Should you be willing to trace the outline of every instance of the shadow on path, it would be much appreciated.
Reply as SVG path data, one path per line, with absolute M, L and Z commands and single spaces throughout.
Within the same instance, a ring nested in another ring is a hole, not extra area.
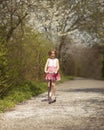
M 85 89 L 81 88 L 82 89 L 77 88 L 79 89 L 70 89 L 58 90 L 56 91 L 69 92 L 78 92 L 91 93 L 99 93 L 104 94 L 104 88 L 83 88 Z

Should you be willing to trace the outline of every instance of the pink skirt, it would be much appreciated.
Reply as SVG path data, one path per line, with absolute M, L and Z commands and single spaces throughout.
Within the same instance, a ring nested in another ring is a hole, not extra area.
M 47 73 L 45 78 L 48 82 L 50 80 L 55 81 L 59 81 L 61 78 L 59 73 L 56 74 L 54 73 L 56 69 L 56 67 L 48 67 L 48 72 L 50 73 Z

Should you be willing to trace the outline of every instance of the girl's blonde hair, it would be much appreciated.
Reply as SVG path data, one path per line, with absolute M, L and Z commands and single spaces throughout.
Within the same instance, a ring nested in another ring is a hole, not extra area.
M 55 50 L 50 50 L 48 53 L 49 57 L 52 53 L 53 51 L 55 54 L 56 57 L 56 50 L 54 49 Z

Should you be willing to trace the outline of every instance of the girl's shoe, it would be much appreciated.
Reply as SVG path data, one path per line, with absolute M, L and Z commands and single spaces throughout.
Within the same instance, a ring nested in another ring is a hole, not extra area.
M 54 97 L 54 100 L 53 98 L 52 103 L 56 102 L 56 97 Z
M 54 99 L 53 102 L 56 102 L 56 99 Z
M 49 105 L 50 104 L 52 103 L 52 99 L 50 97 L 48 100 Z

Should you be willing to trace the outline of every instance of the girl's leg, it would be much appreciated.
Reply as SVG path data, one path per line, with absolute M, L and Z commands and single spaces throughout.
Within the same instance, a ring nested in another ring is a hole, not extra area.
M 52 101 L 52 97 L 51 99 L 52 95 L 50 95 L 50 80 L 48 83 L 48 99 L 49 105 Z
M 48 99 L 49 101 L 49 97 L 50 87 L 50 82 L 48 82 Z
M 54 100 L 56 100 L 56 85 L 55 81 L 53 82 L 52 83 L 52 95 Z

